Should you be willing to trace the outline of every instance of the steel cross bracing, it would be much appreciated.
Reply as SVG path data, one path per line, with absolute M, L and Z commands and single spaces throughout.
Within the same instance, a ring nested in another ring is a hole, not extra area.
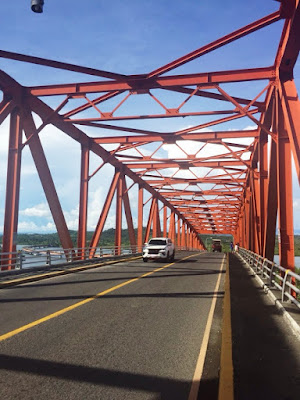
M 93 76 L 95 81 L 29 87 L 20 85 L 5 71 L 0 72 L 0 85 L 3 95 L 0 107 L 0 124 L 9 116 L 10 123 L 3 244 L 3 252 L 14 251 L 18 220 L 22 150 L 29 147 L 63 247 L 67 249 L 73 246 L 64 215 L 39 135 L 47 125 L 52 125 L 81 145 L 80 193 L 78 223 L 78 247 L 97 246 L 113 203 L 115 208 L 115 245 L 121 246 L 122 216 L 124 212 L 132 247 L 140 249 L 150 235 L 167 235 L 175 240 L 179 246 L 206 248 L 198 234 L 232 234 L 239 244 L 269 258 L 273 259 L 277 216 L 280 236 L 280 265 L 294 267 L 291 161 L 292 154 L 300 183 L 300 105 L 293 77 L 293 70 L 298 56 L 300 44 L 300 13 L 299 0 L 283 0 L 277 11 L 148 73 L 137 75 L 126 75 L 0 50 L 2 58 L 65 70 Z M 265 67 L 174 75 L 175 69 L 279 21 L 284 21 L 282 33 L 278 38 L 277 56 Z M 100 174 L 108 163 L 114 168 L 110 185 L 90 244 L 86 239 L 89 185 L 95 175 Z M 234 96 L 232 87 L 246 83 L 255 87 L 256 95 Z M 191 118 L 185 128 L 165 129 L 165 122 L 184 117 Z M 99 156 L 99 166 L 91 172 L 90 156 Z M 236 121 L 244 121 L 252 128 L 235 130 Z M 137 208 L 133 210 L 131 204 L 135 189 Z M 160 120 L 160 129 L 154 128 Z

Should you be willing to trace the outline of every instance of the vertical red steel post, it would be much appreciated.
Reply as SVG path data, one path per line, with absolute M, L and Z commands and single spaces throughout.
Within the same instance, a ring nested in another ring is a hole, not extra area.
M 239 239 L 238 243 L 241 247 L 245 247 L 244 244 L 244 211 L 244 205 L 241 209 L 239 216 Z
M 291 149 L 288 134 L 285 128 L 284 117 L 281 106 L 279 103 L 279 113 L 277 157 L 277 169 L 278 173 L 277 177 L 278 187 L 278 216 L 279 240 L 279 251 L 280 265 L 286 268 L 294 270 L 295 269 L 294 260 L 294 240 L 293 217 L 293 204 L 292 181 Z
M 241 242 L 241 233 L 242 221 L 241 216 L 239 216 L 237 228 L 236 234 L 235 241 L 236 244 L 240 244 Z
M 164 205 L 163 210 L 163 236 L 166 237 L 167 237 L 167 218 L 168 220 L 167 215 L 167 206 Z
M 169 239 L 170 238 L 172 237 L 172 211 L 169 216 L 169 222 L 168 231 L 167 235 Z
M 78 235 L 77 241 L 77 245 L 79 249 L 78 254 L 79 258 L 84 259 L 84 250 L 80 250 L 86 247 L 86 242 L 87 220 L 88 195 L 89 173 L 89 148 L 83 144 L 81 147 L 81 170 L 80 187 L 79 210 Z
M 155 199 L 153 215 L 153 237 L 161 237 L 161 230 L 160 221 L 159 210 L 158 199 Z
M 184 249 L 186 246 L 186 225 L 184 221 L 182 224 L 181 240 L 181 245 Z
M 22 135 L 21 120 L 18 109 L 14 109 L 11 114 L 10 119 L 9 145 L 8 154 L 7 171 L 6 194 L 3 237 L 2 253 L 10 253 L 16 251 L 17 232 L 18 222 L 19 199 L 20 187 L 21 154 L 22 148 Z M 11 269 L 15 267 L 16 257 L 11 254 L 2 259 L 2 265 L 6 265 L 5 269 Z
M 266 220 L 264 234 L 265 234 L 263 254 L 264 257 L 272 261 L 273 261 L 274 257 L 275 243 L 276 232 L 277 210 L 278 207 L 277 202 L 277 184 L 277 146 L 276 142 L 272 138 L 271 142 L 270 151 L 269 170 L 268 177 L 268 190 L 266 202 L 266 209 L 265 218 Z
M 127 188 L 126 180 L 125 176 L 122 177 L 123 183 L 123 202 L 126 220 L 127 221 L 128 233 L 131 246 L 131 250 L 134 254 L 136 251 L 136 244 L 137 246 L 135 232 L 133 222 L 130 204 Z
M 176 228 L 175 217 L 175 213 L 176 212 L 172 211 L 172 216 L 171 214 L 173 228 L 172 229 L 172 240 L 175 244 L 176 238 Z
M 174 245 L 176 245 L 177 241 L 176 242 L 177 236 L 177 230 L 176 232 L 177 226 L 176 219 L 176 215 L 174 212 L 174 224 L 173 239 Z
M 239 220 L 239 231 L 238 244 L 243 247 L 244 247 L 244 219 L 242 214 L 241 213 Z
M 254 252 L 258 254 L 261 254 L 261 247 L 260 234 L 261 230 L 260 225 L 261 225 L 260 210 L 260 199 L 259 182 L 258 177 L 256 177 L 254 171 L 253 173 L 252 181 L 253 189 L 253 226 L 254 224 L 253 240 Z
M 255 238 L 255 216 L 254 209 L 255 205 L 254 190 L 251 190 L 251 193 L 249 201 L 250 201 L 249 218 L 249 229 L 250 227 L 249 236 L 250 250 L 255 251 L 254 236 Z
M 178 216 L 177 225 L 177 246 L 180 247 L 181 245 L 181 220 Z
M 187 225 L 186 232 L 186 246 L 189 251 L 189 244 L 190 246 L 189 239 L 189 228 Z
M 140 184 L 139 186 L 138 193 L 138 220 L 137 237 L 138 251 L 141 252 L 143 247 L 143 188 Z
M 152 200 L 149 213 L 147 225 L 145 233 L 145 237 L 144 242 L 148 242 L 149 240 L 150 235 L 151 231 L 151 227 L 153 220 L 154 211 L 155 205 L 155 198 L 152 198 Z
M 247 245 L 246 240 L 246 205 L 243 206 L 242 223 L 242 231 L 241 235 L 242 241 L 241 239 L 242 245 L 242 247 L 246 248 Z
M 157 233 L 158 237 L 161 237 L 162 235 L 161 225 L 160 216 L 160 212 L 158 200 L 157 201 L 157 210 L 156 214 L 157 222 Z
M 244 208 L 245 216 L 245 247 L 250 250 L 252 250 L 251 245 L 251 238 L 250 240 L 251 234 L 251 227 L 250 204 L 250 190 L 248 187 L 246 191 L 245 204 L 245 210 Z
M 115 219 L 116 217 L 115 224 L 115 255 L 119 255 L 121 254 L 121 250 L 122 238 L 121 240 L 122 232 L 122 218 L 123 188 L 123 175 L 121 174 L 118 180 L 116 191 L 116 212 Z
M 175 214 L 173 210 L 171 210 L 170 221 L 168 237 L 174 241 L 175 235 Z
M 259 169 L 259 186 L 260 208 L 260 232 L 261 252 L 263 252 L 264 247 L 265 235 L 266 213 L 266 208 L 268 188 L 268 139 L 267 134 L 263 131 L 261 131 L 258 147 Z

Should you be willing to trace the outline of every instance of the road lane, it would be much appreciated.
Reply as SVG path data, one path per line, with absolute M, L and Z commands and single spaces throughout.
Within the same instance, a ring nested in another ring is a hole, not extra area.
M 23 398 L 56 399 L 60 398 L 81 399 L 184 399 L 188 396 L 216 284 L 223 255 L 203 253 L 184 260 L 113 291 L 67 313 L 1 342 L 0 376 L 2 387 L 1 399 Z M 109 288 L 164 266 L 158 263 L 144 264 L 139 260 L 43 281 L 0 291 L 1 333 L 7 332 L 9 327 L 15 328 L 101 292 Z M 222 288 L 217 296 L 222 297 Z
M 119 286 L 145 275 L 154 273 L 154 271 L 166 268 L 170 263 L 166 264 L 154 263 L 147 268 L 139 263 L 125 262 L 85 271 L 70 275 L 63 276 L 59 276 L 42 281 L 21 285 L 17 287 L 8 288 L 0 291 L 0 303 L 6 306 L 1 308 L 0 340 L 2 335 L 38 319 L 43 318 L 47 318 L 49 314 L 56 313 L 67 307 L 72 307 L 78 303 L 86 301 L 101 293 Z M 191 257 L 185 254 L 180 258 Z

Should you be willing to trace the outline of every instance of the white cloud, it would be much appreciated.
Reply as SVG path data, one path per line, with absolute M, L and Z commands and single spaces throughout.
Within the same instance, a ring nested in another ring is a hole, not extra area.
M 54 223 L 52 223 L 48 222 L 47 224 L 43 225 L 39 225 L 31 221 L 22 221 L 24 222 L 19 222 L 18 227 L 18 231 L 28 233 L 28 232 L 35 233 L 46 233 L 55 232 L 56 230 Z
M 19 214 L 24 216 L 31 217 L 51 217 L 51 215 L 48 204 L 46 203 L 42 203 L 32 207 L 22 210 L 21 209 Z

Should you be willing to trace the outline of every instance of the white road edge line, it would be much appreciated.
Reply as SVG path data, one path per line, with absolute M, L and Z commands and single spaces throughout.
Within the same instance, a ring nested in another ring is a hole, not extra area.
M 203 338 L 197 362 L 196 367 L 193 378 L 190 392 L 188 400 L 197 400 L 200 383 L 202 376 L 205 359 L 207 350 L 210 333 L 211 328 L 217 299 L 217 296 L 213 296 L 212 302 L 207 321 Z M 224 255 L 220 269 L 219 275 L 214 291 L 215 295 L 218 292 L 220 284 L 222 272 L 224 267 L 226 258 L 224 253 Z

